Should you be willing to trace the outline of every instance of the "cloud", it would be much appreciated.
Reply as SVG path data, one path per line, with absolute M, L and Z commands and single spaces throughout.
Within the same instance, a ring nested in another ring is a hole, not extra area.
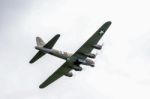
M 150 89 L 149 84 L 150 80 L 149 53 L 149 35 L 150 31 L 149 29 L 150 21 L 149 19 L 150 15 L 148 14 L 149 4 L 148 0 L 140 1 L 128 1 L 130 0 L 122 1 L 117 0 L 113 1 L 103 0 L 104 1 L 95 0 L 78 0 L 74 1 L 64 0 L 25 0 L 27 1 L 19 0 L 0 0 L 0 10 L 1 14 L 0 19 L 1 23 L 0 24 L 0 61 L 0 79 L 1 83 L 0 88 L 2 89 L 0 97 L 5 99 L 10 98 L 20 99 L 20 97 L 26 99 L 39 99 L 43 98 L 46 99 L 53 98 L 51 99 L 59 98 L 64 99 L 68 98 L 89 99 L 121 99 L 130 99 L 134 98 L 139 99 L 144 98 L 149 99 L 149 93 Z M 44 40 L 46 42 L 56 34 L 61 34 L 61 37 L 54 48 L 64 50 L 62 51 L 74 52 L 101 26 L 104 22 L 111 20 L 113 23 L 100 42 L 100 43 L 104 42 L 104 46 L 102 50 L 95 60 L 96 64 L 96 68 L 90 68 L 85 66 L 83 72 L 73 72 L 75 77 L 71 78 L 63 77 L 48 87 L 42 90 L 37 87 L 60 66 L 65 62 L 65 61 L 49 55 L 46 55 L 34 64 L 28 64 L 29 61 L 37 51 L 34 49 L 36 36 L 41 36 Z

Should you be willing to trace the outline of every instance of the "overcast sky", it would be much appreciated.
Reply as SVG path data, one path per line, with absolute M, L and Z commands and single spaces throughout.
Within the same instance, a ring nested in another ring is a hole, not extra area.
M 150 11 L 149 0 L 0 0 L 0 66 L 0 98 L 3 99 L 150 99 L 150 49 Z M 71 78 L 63 77 L 51 85 L 44 89 L 39 89 L 39 85 L 60 66 L 66 61 L 49 55 L 46 55 L 32 65 L 27 62 L 38 52 L 33 48 L 36 44 L 35 37 L 39 36 L 43 38 L 46 43 L 50 39 L 57 34 L 61 34 L 60 38 L 54 47 L 56 49 L 73 53 L 106 21 L 112 21 L 112 24 L 99 43 L 100 44 L 104 43 L 104 47 L 99 53 L 95 60 L 96 64 L 95 68 L 91 68 L 87 66 L 81 66 L 84 68 L 82 72 L 74 72 L 73 70 L 74 76 Z

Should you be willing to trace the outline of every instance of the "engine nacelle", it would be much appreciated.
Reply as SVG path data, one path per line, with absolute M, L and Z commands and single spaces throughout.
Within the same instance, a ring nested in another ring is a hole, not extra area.
M 65 74 L 65 76 L 70 77 L 74 76 L 73 75 L 73 73 L 71 72 L 69 72 Z
M 77 61 L 73 64 L 81 65 L 79 64 L 87 65 L 93 67 L 94 67 L 94 63 L 95 65 L 94 61 L 93 61 L 89 59 L 84 59 L 86 60 L 81 59 L 77 59 Z
M 82 67 L 76 65 L 70 66 L 70 67 L 76 71 L 81 71 L 82 69 Z
M 82 59 L 78 59 L 76 62 L 78 63 L 76 64 L 86 64 L 86 61 Z
M 94 63 L 95 64 L 92 60 L 88 59 L 84 60 L 83 59 L 79 59 L 77 60 L 79 64 L 87 65 L 93 67 L 94 67 Z
M 97 56 L 94 54 L 91 53 L 87 54 L 83 54 L 90 58 L 95 58 Z
M 82 55 L 86 56 L 90 58 L 95 58 L 97 56 L 95 54 L 89 53 L 79 53 Z
M 101 50 L 102 49 L 102 45 L 97 45 L 99 44 L 91 46 L 96 49 Z

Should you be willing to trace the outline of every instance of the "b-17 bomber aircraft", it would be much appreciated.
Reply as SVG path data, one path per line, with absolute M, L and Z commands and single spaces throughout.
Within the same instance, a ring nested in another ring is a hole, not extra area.
M 74 54 L 73 54 L 56 50 L 57 49 L 53 49 L 53 47 L 57 41 L 60 36 L 58 33 L 56 36 L 54 36 L 46 45 L 44 42 L 40 37 L 36 37 L 37 46 L 34 48 L 40 51 L 31 59 L 30 63 L 34 63 L 36 61 L 44 55 L 46 54 L 50 54 L 65 60 L 67 61 L 58 69 L 49 77 L 48 76 L 47 80 L 42 83 L 39 87 L 40 88 L 44 88 L 58 79 L 63 76 L 71 77 L 74 75 L 71 72 L 71 70 L 80 71 L 82 70 L 81 64 L 89 66 L 94 67 L 94 61 L 89 58 L 95 58 L 96 56 L 96 55 L 91 53 L 92 50 L 94 49 L 98 49 L 98 50 L 102 49 L 102 45 L 99 45 L 97 44 L 98 42 L 104 34 L 111 24 L 111 22 L 109 21 L 105 23 L 87 40 Z

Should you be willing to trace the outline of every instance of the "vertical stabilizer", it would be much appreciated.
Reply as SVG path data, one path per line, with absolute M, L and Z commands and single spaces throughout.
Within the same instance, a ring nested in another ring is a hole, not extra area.
M 40 37 L 36 37 L 36 40 L 37 46 L 42 47 L 46 44 L 44 42 Z

